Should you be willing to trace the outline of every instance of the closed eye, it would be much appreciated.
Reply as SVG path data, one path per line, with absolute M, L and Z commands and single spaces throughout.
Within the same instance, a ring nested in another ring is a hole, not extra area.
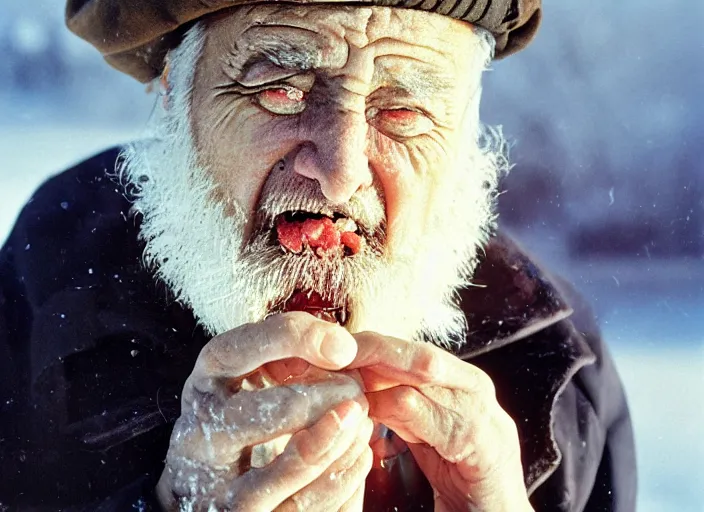
M 300 89 L 289 85 L 282 85 L 276 87 L 268 88 L 256 93 L 254 97 L 257 104 L 269 112 L 279 115 L 293 115 L 301 113 L 306 108 L 306 93 Z
M 434 127 L 433 121 L 426 115 L 420 111 L 408 108 L 395 108 L 391 109 L 371 109 L 367 116 L 368 120 L 373 126 L 386 135 L 404 138 L 413 137 L 427 133 Z

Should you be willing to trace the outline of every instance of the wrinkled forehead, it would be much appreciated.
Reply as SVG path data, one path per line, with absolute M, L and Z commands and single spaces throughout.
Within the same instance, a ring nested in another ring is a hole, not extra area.
M 285 68 L 306 69 L 322 68 L 332 70 L 341 69 L 349 65 L 351 53 L 362 54 L 374 63 L 378 75 L 393 69 L 402 70 L 412 68 L 416 71 L 449 75 L 461 74 L 481 51 L 480 38 L 470 24 L 433 13 L 388 7 L 256 5 L 250 7 L 238 8 L 215 15 L 207 20 L 205 54 L 210 58 L 218 58 L 218 53 L 226 52 L 229 66 L 236 72 L 243 75 L 259 62 L 266 60 Z

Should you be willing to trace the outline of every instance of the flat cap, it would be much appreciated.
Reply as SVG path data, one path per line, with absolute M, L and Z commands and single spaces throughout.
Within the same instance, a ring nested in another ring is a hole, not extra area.
M 96 47 L 109 64 L 143 82 L 148 82 L 161 74 L 165 53 L 179 44 L 183 34 L 191 22 L 203 16 L 226 8 L 257 3 L 267 3 L 260 0 L 67 0 L 66 23 L 70 30 Z M 496 58 L 501 58 L 521 50 L 531 41 L 537 31 L 541 17 L 541 0 L 349 0 L 347 4 L 372 5 L 414 9 L 437 13 L 477 25 L 491 32 L 496 40 Z M 295 0 L 296 4 L 315 4 L 334 3 L 336 0 Z

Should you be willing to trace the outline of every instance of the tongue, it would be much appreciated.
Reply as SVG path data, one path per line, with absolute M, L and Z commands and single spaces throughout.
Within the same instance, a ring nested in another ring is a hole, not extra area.
M 277 222 L 276 228 L 278 240 L 282 246 L 294 253 L 300 253 L 306 244 L 310 247 L 320 256 L 331 253 L 333 251 L 340 253 L 346 248 L 351 255 L 359 253 L 361 245 L 361 237 L 352 231 L 348 231 L 343 227 L 343 223 L 334 223 L 329 217 L 315 218 L 307 218 L 303 220 L 289 221 L 282 217 Z

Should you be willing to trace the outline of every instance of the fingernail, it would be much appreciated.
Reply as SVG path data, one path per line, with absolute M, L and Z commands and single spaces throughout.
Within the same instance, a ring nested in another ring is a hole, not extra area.
M 354 359 L 357 353 L 357 344 L 355 340 L 344 328 L 337 326 L 330 326 L 332 327 L 321 343 L 320 350 L 322 356 L 332 363 L 340 367 L 348 366 Z

